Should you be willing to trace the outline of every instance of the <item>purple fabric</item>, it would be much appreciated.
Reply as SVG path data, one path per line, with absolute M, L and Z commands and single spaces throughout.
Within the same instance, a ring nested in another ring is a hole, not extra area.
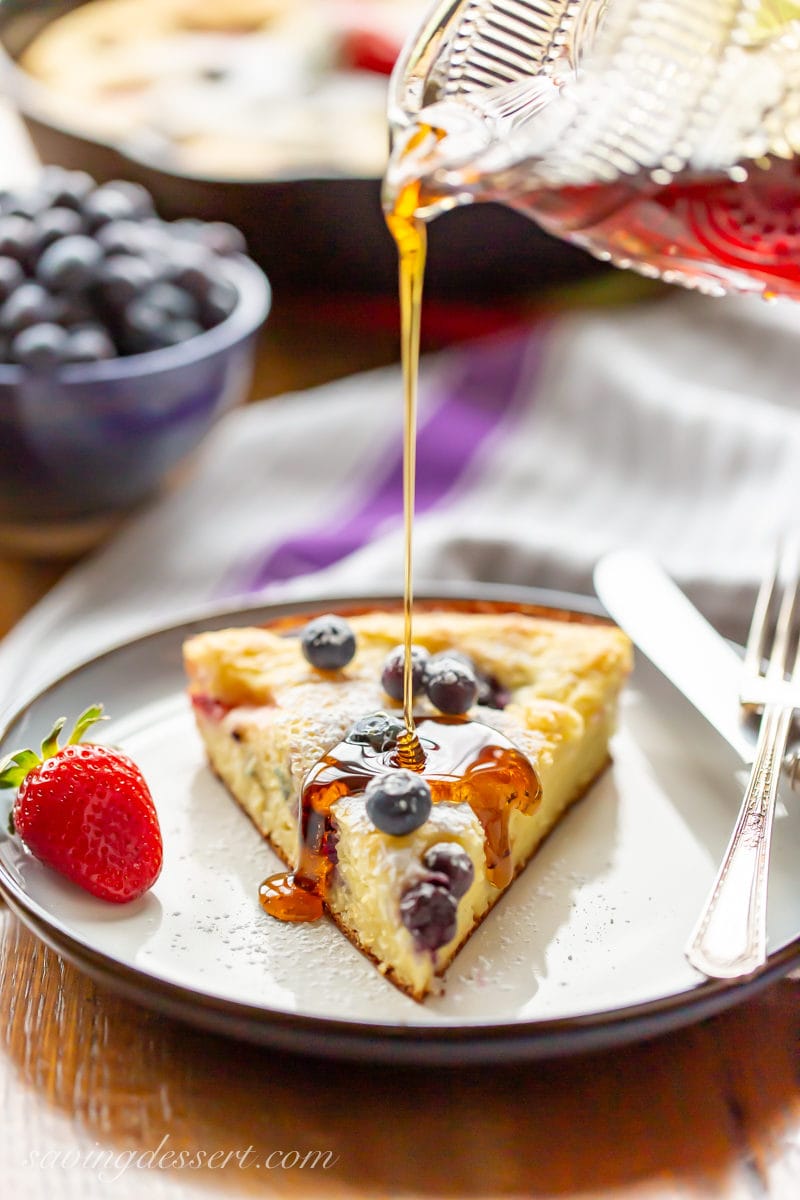
M 538 366 L 539 356 L 529 351 L 542 343 L 538 329 L 532 336 L 530 331 L 464 349 L 460 372 L 448 381 L 448 392 L 437 402 L 435 397 L 430 418 L 417 430 L 416 514 L 422 514 L 442 506 L 475 459 L 486 438 L 501 424 L 513 407 L 523 366 Z M 386 453 L 384 470 L 374 474 L 371 490 L 361 493 L 349 510 L 295 535 L 257 556 L 239 572 L 239 591 L 255 591 L 273 583 L 329 567 L 364 546 L 391 521 L 400 522 L 403 509 L 402 478 L 402 438 L 399 434 Z

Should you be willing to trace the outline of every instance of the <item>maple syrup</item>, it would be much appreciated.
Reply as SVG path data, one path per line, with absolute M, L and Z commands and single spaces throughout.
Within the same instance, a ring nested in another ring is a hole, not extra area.
M 488 880 L 500 889 L 510 884 L 513 874 L 509 829 L 512 811 L 533 812 L 539 801 L 541 784 L 528 758 L 503 735 L 485 725 L 458 717 L 420 717 L 414 725 L 424 757 L 424 775 L 431 789 L 432 803 L 466 803 L 471 807 L 483 829 Z M 336 860 L 336 834 L 332 817 L 333 806 L 344 797 L 363 794 L 371 778 L 396 770 L 401 765 L 398 747 L 380 752 L 367 745 L 345 739 L 328 752 L 311 771 L 304 784 L 300 820 L 300 851 L 298 863 L 292 874 L 280 873 L 265 880 L 259 891 L 260 903 L 268 914 L 289 921 L 311 921 L 322 914 L 328 880 Z
M 401 331 L 401 354 L 404 394 L 403 461 L 404 559 L 404 641 L 403 712 L 406 736 L 401 739 L 400 754 L 401 766 L 418 770 L 423 764 L 423 756 L 415 731 L 413 711 L 412 661 L 413 559 L 413 525 L 415 497 L 418 378 L 422 294 L 427 246 L 427 227 L 416 215 L 419 197 L 419 184 L 412 184 L 401 191 L 392 210 L 385 218 L 398 248 Z

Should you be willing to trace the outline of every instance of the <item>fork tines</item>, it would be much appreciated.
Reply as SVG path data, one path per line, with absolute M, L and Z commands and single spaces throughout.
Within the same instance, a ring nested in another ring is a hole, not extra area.
M 797 600 L 800 589 L 800 539 L 796 534 L 784 536 L 779 545 L 772 568 L 763 578 L 756 600 L 745 655 L 745 681 L 742 693 L 742 701 L 761 705 L 769 696 L 760 688 L 751 696 L 751 683 L 761 680 L 774 686 L 792 678 L 800 672 L 800 605 Z

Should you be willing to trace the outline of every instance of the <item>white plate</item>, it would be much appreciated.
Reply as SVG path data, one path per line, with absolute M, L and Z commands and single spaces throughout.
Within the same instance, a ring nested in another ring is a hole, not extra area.
M 326 918 L 308 927 L 283 924 L 264 917 L 257 902 L 257 884 L 280 864 L 206 766 L 184 691 L 179 649 L 184 638 L 199 629 L 265 621 L 285 613 L 325 608 L 319 604 L 265 607 L 209 616 L 140 638 L 84 665 L 52 686 L 15 718 L 0 740 L 0 753 L 39 742 L 54 719 L 101 699 L 112 718 L 101 730 L 103 739 L 119 744 L 139 763 L 153 791 L 165 838 L 165 868 L 151 893 L 132 905 L 117 907 L 93 899 L 41 866 L 15 839 L 0 833 L 0 886 L 12 907 L 42 938 L 93 974 L 138 1000 L 196 1023 L 263 1042 L 335 1055 L 409 1061 L 490 1061 L 555 1054 L 637 1038 L 689 1021 L 735 1002 L 794 965 L 800 950 L 800 891 L 795 883 L 800 856 L 800 816 L 795 805 L 779 809 L 774 841 L 769 912 L 770 961 L 757 977 L 738 983 L 705 981 L 687 963 L 682 952 L 732 827 L 742 789 L 742 770 L 733 753 L 652 666 L 640 660 L 624 700 L 611 768 L 557 828 L 520 878 L 463 949 L 446 975 L 444 993 L 419 1006 L 393 988 Z M 484 595 L 564 607 L 564 596 L 494 590 Z

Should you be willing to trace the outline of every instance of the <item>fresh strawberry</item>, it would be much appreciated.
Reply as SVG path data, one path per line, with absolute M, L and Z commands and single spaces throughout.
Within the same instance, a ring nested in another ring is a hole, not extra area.
M 42 744 L 41 755 L 25 749 L 0 761 L 0 787 L 18 787 L 12 815 L 13 827 L 38 859 L 96 896 L 112 902 L 125 902 L 138 898 L 156 881 L 162 867 L 163 849 L 159 823 L 149 789 L 137 765 L 118 749 L 94 743 L 82 743 L 80 739 L 91 725 L 104 718 L 101 705 L 95 705 L 81 714 L 66 745 L 60 748 L 58 738 L 66 719 L 60 719 Z

